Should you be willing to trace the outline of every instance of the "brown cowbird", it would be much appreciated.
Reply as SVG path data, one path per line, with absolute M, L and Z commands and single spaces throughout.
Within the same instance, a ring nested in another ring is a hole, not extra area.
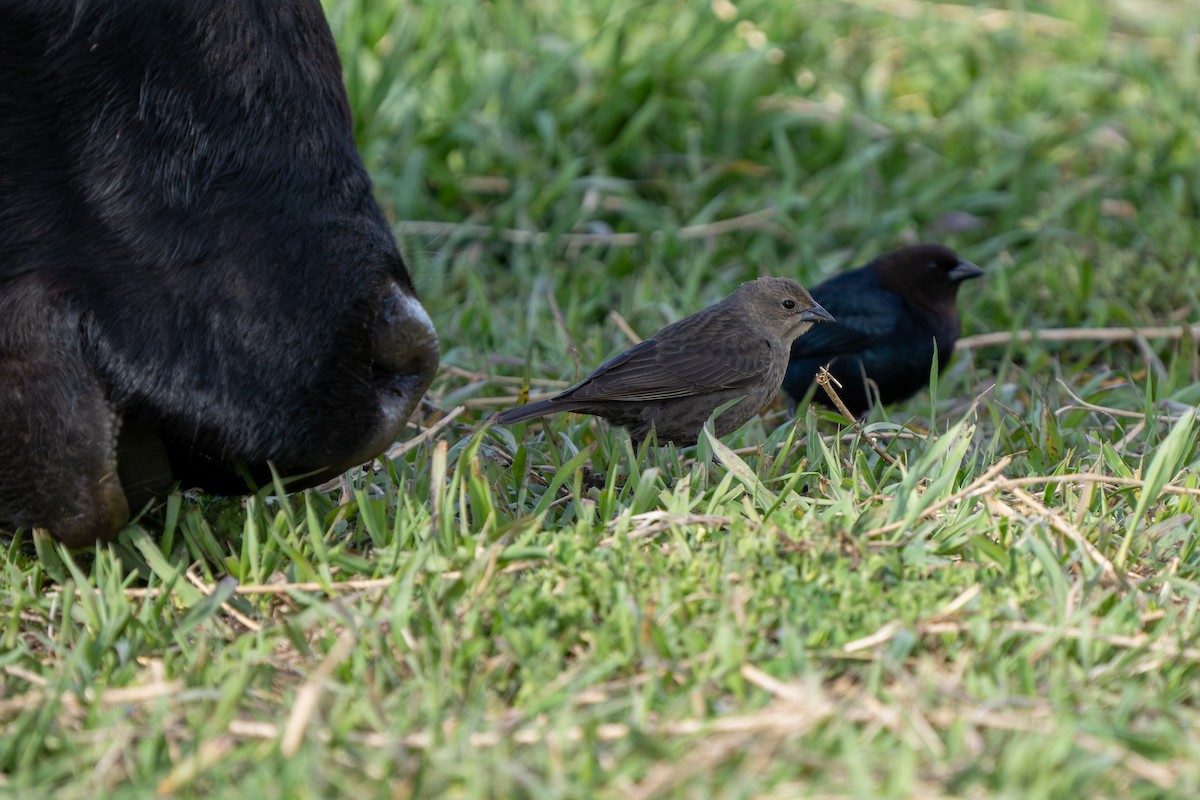
M 592 414 L 626 428 L 635 442 L 643 441 L 653 429 L 660 443 L 673 442 L 680 446 L 694 445 L 705 422 L 719 406 L 740 398 L 715 419 L 715 434 L 720 437 L 738 428 L 760 411 L 777 393 L 786 367 L 790 343 L 817 322 L 832 322 L 832 316 L 816 303 L 801 285 L 790 279 L 769 277 L 747 282 L 721 301 L 661 329 L 654 336 L 608 360 L 581 381 L 555 396 L 502 412 L 495 420 L 506 425 L 562 411 Z
M 880 402 L 887 404 L 905 399 L 927 384 L 936 348 L 939 372 L 947 365 L 960 332 L 956 298 L 960 282 L 983 275 L 981 268 L 960 258 L 953 250 L 937 244 L 918 244 L 891 251 L 863 266 L 835 276 L 813 288 L 812 296 L 836 316 L 837 321 L 793 342 L 791 356 L 782 387 L 795 402 L 801 400 L 812 384 L 818 368 L 825 365 L 843 387 L 837 392 L 852 413 L 859 417 L 875 402 L 868 381 L 876 386 Z M 832 403 L 820 389 L 814 397 L 827 406 Z

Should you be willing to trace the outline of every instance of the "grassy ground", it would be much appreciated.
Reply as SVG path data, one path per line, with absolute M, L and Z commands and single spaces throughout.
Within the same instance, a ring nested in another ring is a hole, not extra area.
M 794 423 L 782 408 L 699 450 L 632 453 L 625 435 L 574 415 L 502 430 L 482 424 L 492 410 L 574 378 L 628 343 L 622 322 L 643 336 L 762 273 L 813 282 L 912 239 L 944 240 L 989 272 L 961 296 L 966 334 L 1069 327 L 1173 325 L 1199 317 L 1200 37 L 1188 3 L 1066 0 L 989 5 L 880 0 L 781 2 L 327 2 L 343 55 L 362 149 L 444 345 L 444 366 L 414 437 L 379 469 L 351 474 L 349 490 L 237 499 L 179 496 L 96 553 L 71 554 L 26 531 L 0 554 L 0 791 L 24 797 L 597 797 L 1196 797 L 1200 788 L 1200 554 L 1197 550 L 1196 339 L 1038 341 L 963 348 L 934 391 L 872 416 L 868 429 L 898 463 L 889 465 L 837 416 L 806 408 Z

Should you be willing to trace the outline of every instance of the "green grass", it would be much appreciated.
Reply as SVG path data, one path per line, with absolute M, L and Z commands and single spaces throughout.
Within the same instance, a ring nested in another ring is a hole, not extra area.
M 483 424 L 491 410 L 578 376 L 628 343 L 611 311 L 644 336 L 762 274 L 790 275 L 810 284 L 909 240 L 942 239 L 989 272 L 961 293 L 965 334 L 1048 327 L 1171 325 L 1200 318 L 1200 73 L 1196 16 L 1186 4 L 1065 1 L 990 6 L 874 0 L 805 3 L 457 2 L 326 1 L 343 56 L 361 147 L 443 345 L 443 369 L 419 428 L 433 431 L 380 470 L 352 473 L 348 503 L 335 492 L 248 498 L 175 497 L 107 547 L 76 554 L 22 531 L 0 557 L 0 791 L 23 797 L 599 797 L 1196 797 L 1200 788 L 1200 554 L 1196 549 L 1198 350 L 1195 340 L 1036 342 L 961 351 L 934 391 L 872 415 L 868 428 L 899 463 L 887 464 L 835 415 L 806 408 L 793 423 L 780 407 L 720 442 L 634 454 L 626 436 L 591 418 L 566 415 L 508 429 Z M 700 227 L 761 211 L 733 231 Z

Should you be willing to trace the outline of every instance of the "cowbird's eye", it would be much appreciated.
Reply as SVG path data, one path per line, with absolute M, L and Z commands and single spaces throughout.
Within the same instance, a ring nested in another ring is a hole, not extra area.
M 786 299 L 782 302 L 782 306 L 786 309 L 790 310 L 795 308 L 796 304 L 794 300 L 790 299 Z

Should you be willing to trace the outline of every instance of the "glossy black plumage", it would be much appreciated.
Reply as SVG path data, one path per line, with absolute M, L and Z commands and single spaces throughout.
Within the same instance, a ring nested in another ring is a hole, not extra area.
M 715 435 L 722 436 L 745 424 L 775 396 L 786 368 L 790 343 L 815 323 L 833 320 L 797 282 L 783 278 L 763 278 L 743 284 L 725 299 L 661 329 L 654 336 L 606 361 L 583 380 L 554 396 L 500 413 L 495 421 L 506 425 L 562 411 L 592 414 L 628 429 L 632 438 L 640 443 L 653 428 L 660 443 L 673 442 L 681 446 L 694 444 L 705 421 L 723 404 L 742 398 L 715 419 Z
M 904 400 L 927 385 L 936 347 L 939 373 L 947 365 L 960 332 L 960 321 L 955 302 L 961 282 L 983 275 L 981 268 L 960 258 L 952 249 L 937 244 L 920 244 L 893 250 L 860 267 L 835 276 L 811 289 L 814 299 L 836 317 L 836 323 L 823 326 L 794 342 L 782 389 L 795 401 L 801 400 L 811 385 L 819 367 L 826 365 L 843 387 L 837 392 L 852 413 L 862 415 L 874 402 L 873 382 L 884 405 Z M 822 389 L 815 392 L 814 399 L 826 405 L 832 405 Z

